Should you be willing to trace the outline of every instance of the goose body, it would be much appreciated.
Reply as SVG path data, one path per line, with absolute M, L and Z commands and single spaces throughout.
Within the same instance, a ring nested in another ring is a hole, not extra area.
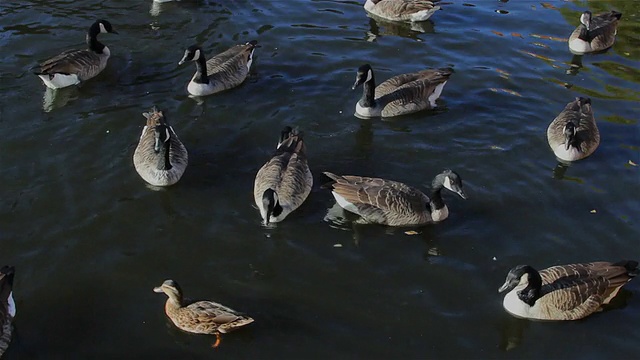
M 236 45 L 206 61 L 203 51 L 198 45 L 189 46 L 179 64 L 180 65 L 188 61 L 194 61 L 196 65 L 196 72 L 187 86 L 188 93 L 194 96 L 206 96 L 238 86 L 247 78 L 253 59 L 253 54 L 257 44 L 255 40 L 244 44 Z
M 575 320 L 583 318 L 595 312 L 602 310 L 602 305 L 608 304 L 617 294 L 621 287 L 638 274 L 638 263 L 634 261 L 622 261 L 617 263 L 605 262 L 597 262 L 554 266 L 543 270 L 538 271 L 527 265 L 519 265 L 510 270 L 504 284 L 500 287 L 499 292 L 509 291 L 504 297 L 503 304 L 505 310 L 516 317 L 543 320 Z
M 600 143 L 600 134 L 594 117 L 590 99 L 580 97 L 567 104 L 564 110 L 552 121 L 547 130 L 547 138 L 550 146 L 557 158 L 563 161 L 568 162 L 579 160 L 585 158 L 593 153 Z
M 313 184 L 313 178 L 307 162 L 306 150 L 301 133 L 289 127 L 285 127 L 281 134 L 274 156 L 259 169 L 254 182 L 254 200 L 259 209 L 264 224 L 275 223 L 284 220 L 286 216 L 299 207 L 309 195 Z
M 594 16 L 589 11 L 585 11 L 581 16 L 581 24 L 574 30 L 570 36 L 568 43 L 570 50 L 575 53 L 580 54 L 602 51 L 610 47 L 614 44 L 617 31 L 618 22 L 621 18 L 622 14 L 616 11 L 612 11 Z
M 154 108 L 151 112 L 143 113 L 147 120 L 146 126 L 143 129 L 137 146 L 134 152 L 133 158 L 134 166 L 139 175 L 148 183 L 155 186 L 169 186 L 175 184 L 181 177 L 185 171 L 188 163 L 188 154 L 186 148 L 179 139 L 173 128 L 167 124 L 163 112 Z
M 366 11 L 378 17 L 393 21 L 407 21 L 416 22 L 425 21 L 431 17 L 441 7 L 434 4 L 433 2 L 425 0 L 366 0 L 364 7 Z
M 369 64 L 364 64 L 358 70 L 352 90 L 363 84 L 363 95 L 356 105 L 356 115 L 363 118 L 380 117 L 391 117 L 408 114 L 436 107 L 436 101 L 440 96 L 445 85 L 454 70 L 450 68 L 432 69 L 424 70 L 419 72 L 403 74 L 390 78 L 376 87 L 373 70 Z
M 165 293 L 168 297 L 165 306 L 165 312 L 174 325 L 180 329 L 187 332 L 199 334 L 213 334 L 217 336 L 216 346 L 220 343 L 220 333 L 227 333 L 251 323 L 255 320 L 221 304 L 211 301 L 191 301 L 184 298 L 180 286 L 174 280 L 165 280 L 162 285 L 153 289 L 157 293 Z
M 333 181 L 326 185 L 332 189 L 332 193 L 338 204 L 346 210 L 360 216 L 363 223 L 372 223 L 393 226 L 413 226 L 439 222 L 447 218 L 449 213 L 448 209 L 441 196 L 441 189 L 445 188 L 458 194 L 462 198 L 467 199 L 462 187 L 462 180 L 458 174 L 450 170 L 446 170 L 433 179 L 430 197 L 415 188 L 399 182 L 377 178 L 354 176 L 341 176 L 328 172 L 324 172 Z
M 76 49 L 66 51 L 41 63 L 35 74 L 38 75 L 47 87 L 54 89 L 62 88 L 74 85 L 92 78 L 99 74 L 106 67 L 108 59 L 111 55 L 109 48 L 97 40 L 97 35 L 101 33 L 117 33 L 109 22 L 105 20 L 99 20 L 92 24 L 88 31 L 86 38 L 88 49 L 84 49 L 80 50 Z
M 14 267 L 8 266 L 3 266 L 0 270 L 0 357 L 2 356 L 9 346 L 11 340 L 13 329 L 13 319 L 16 314 L 16 308 L 12 293 L 13 282 L 15 270 Z

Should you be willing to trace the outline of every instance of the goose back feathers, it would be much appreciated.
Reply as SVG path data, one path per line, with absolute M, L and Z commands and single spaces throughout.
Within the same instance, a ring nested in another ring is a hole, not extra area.
M 134 166 L 136 170 L 143 179 L 150 184 L 156 186 L 167 186 L 175 184 L 181 177 L 185 171 L 188 163 L 188 154 L 186 148 L 179 139 L 173 128 L 169 126 L 163 113 L 155 108 L 151 112 L 143 113 L 147 120 L 146 125 L 143 129 L 137 146 L 133 156 Z
M 259 169 L 254 182 L 254 200 L 259 209 L 264 224 L 279 222 L 285 219 L 287 215 L 296 209 L 305 201 L 311 190 L 313 183 L 313 178 L 307 162 L 306 151 L 302 133 L 287 126 L 283 129 L 274 156 Z
M 373 69 L 368 63 L 358 69 L 352 90 L 363 84 L 363 95 L 356 105 L 356 115 L 363 118 L 378 117 L 390 117 L 408 114 L 436 107 L 436 101 L 440 96 L 446 83 L 453 72 L 452 68 L 430 69 L 417 72 L 398 75 L 387 80 L 376 87 Z
M 582 159 L 592 154 L 596 149 L 600 142 L 600 136 L 593 112 L 590 99 L 580 97 L 567 104 L 564 110 L 552 121 L 547 130 L 547 138 L 549 144 L 557 158 L 563 161 L 574 161 Z
M 605 262 L 596 262 L 555 266 L 538 271 L 527 265 L 519 265 L 510 270 L 504 284 L 499 288 L 499 292 L 507 292 L 504 298 L 503 305 L 506 311 L 517 317 L 544 320 L 574 320 L 583 318 L 595 312 L 602 310 L 602 305 L 608 304 L 617 294 L 621 287 L 638 274 L 638 263 L 634 261 L 622 261 L 617 263 Z
M 178 283 L 172 280 L 165 280 L 162 285 L 153 289 L 157 293 L 165 293 L 168 297 L 165 306 L 165 313 L 177 328 L 187 332 L 201 334 L 215 334 L 218 338 L 215 347 L 219 342 L 219 333 L 227 333 L 241 327 L 253 323 L 253 319 L 221 304 L 211 301 L 192 301 L 184 298 L 182 291 Z
M 580 16 L 581 23 L 571 34 L 568 42 L 570 50 L 575 53 L 579 54 L 602 51 L 607 49 L 614 44 L 619 20 L 621 19 L 622 13 L 614 11 L 600 14 L 594 17 L 590 11 L 586 11 Z
M 3 266 L 0 270 L 0 356 L 2 356 L 9 346 L 11 340 L 13 329 L 12 321 L 16 314 L 15 302 L 13 298 L 12 291 L 15 269 L 11 266 Z
M 247 78 L 253 59 L 253 54 L 257 45 L 257 41 L 253 40 L 244 44 L 236 45 L 208 60 L 205 59 L 205 55 L 201 47 L 194 45 L 190 46 L 185 52 L 183 57 L 178 64 L 180 65 L 188 61 L 194 61 L 196 65 L 196 72 L 187 86 L 187 91 L 194 96 L 203 96 L 212 94 L 233 88 L 239 85 Z
M 38 70 L 33 73 L 39 76 L 46 86 L 53 89 L 62 88 L 80 83 L 96 76 L 106 67 L 110 52 L 109 48 L 97 40 L 97 35 L 101 33 L 117 33 L 109 22 L 105 20 L 99 20 L 92 24 L 88 31 L 86 38 L 88 49 L 76 50 L 68 50 L 41 63 Z
M 442 221 L 448 217 L 448 209 L 441 196 L 441 189 L 445 188 L 456 193 L 462 198 L 467 199 L 462 187 L 462 180 L 458 174 L 450 170 L 446 170 L 433 179 L 430 197 L 415 188 L 399 182 L 377 178 L 373 178 L 357 176 L 341 176 L 328 172 L 323 173 L 333 181 L 323 186 L 332 188 L 332 193 L 338 204 L 346 210 L 360 216 L 365 223 L 373 223 L 394 226 L 409 226 L 420 225 Z
M 409 21 L 414 22 L 425 21 L 431 17 L 441 7 L 434 4 L 433 2 L 425 0 L 366 0 L 364 7 L 366 11 L 378 17 L 393 21 Z

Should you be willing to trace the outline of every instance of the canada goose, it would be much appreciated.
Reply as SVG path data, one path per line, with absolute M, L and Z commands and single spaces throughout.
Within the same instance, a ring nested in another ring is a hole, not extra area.
M 194 61 L 196 65 L 196 72 L 187 87 L 189 94 L 196 96 L 203 96 L 212 94 L 238 86 L 245 80 L 248 75 L 253 59 L 253 54 L 257 44 L 257 40 L 253 40 L 244 44 L 236 45 L 206 61 L 203 50 L 197 45 L 192 45 L 186 50 L 183 57 L 178 64 L 181 65 L 188 61 Z
M 601 51 L 610 47 L 614 44 L 617 31 L 618 21 L 621 19 L 622 13 L 614 11 L 607 12 L 593 17 L 591 11 L 584 11 L 580 18 L 581 24 L 574 30 L 570 36 L 568 43 L 571 51 L 580 54 Z
M 590 99 L 580 97 L 567 104 L 564 110 L 552 121 L 547 130 L 547 137 L 549 145 L 558 159 L 565 161 L 575 161 L 585 158 L 593 153 L 599 145 L 600 139 L 599 131 L 594 117 Z
M 288 126 L 283 129 L 274 156 L 262 166 L 256 176 L 254 184 L 254 200 L 259 209 L 264 225 L 279 222 L 285 219 L 287 215 L 296 209 L 305 201 L 311 190 L 313 183 L 313 178 L 307 163 L 306 148 L 303 139 L 302 133 Z
M 157 293 L 165 293 L 168 297 L 165 306 L 165 312 L 177 328 L 187 332 L 201 334 L 216 334 L 216 341 L 213 346 L 217 347 L 221 340 L 220 333 L 227 333 L 241 327 L 254 322 L 252 318 L 239 313 L 238 312 L 213 301 L 193 301 L 183 298 L 183 293 L 178 283 L 172 280 L 165 280 L 162 285 L 152 290 Z
M 106 66 L 110 53 L 110 49 L 96 39 L 99 33 L 117 33 L 109 22 L 105 20 L 98 20 L 90 26 L 85 40 L 89 48 L 81 50 L 75 49 L 65 51 L 60 54 L 45 61 L 39 65 L 40 69 L 34 73 L 39 76 L 47 87 L 54 89 L 62 88 L 77 84 L 92 78 L 99 74 Z
M 7 349 L 11 340 L 13 328 L 12 322 L 16 314 L 16 308 L 12 293 L 13 282 L 15 271 L 14 267 L 10 266 L 3 266 L 0 270 L 0 356 L 2 356 Z
M 185 171 L 188 163 L 188 154 L 186 148 L 179 139 L 173 128 L 169 126 L 162 111 L 159 111 L 154 107 L 151 112 L 143 113 L 147 120 L 146 125 L 142 131 L 139 142 L 134 152 L 133 159 L 135 169 L 144 180 L 150 184 L 156 186 L 169 186 L 175 184 L 181 177 Z
M 506 311 L 517 317 L 544 320 L 573 320 L 580 319 L 600 310 L 614 298 L 622 286 L 638 274 L 638 261 L 622 261 L 617 263 L 605 262 L 597 262 L 554 266 L 540 271 L 534 269 L 528 265 L 518 265 L 510 270 L 503 285 L 498 289 L 500 293 L 508 291 L 504 298 L 503 305 Z
M 425 0 L 366 0 L 364 6 L 365 10 L 374 15 L 392 21 L 409 21 L 414 22 L 425 21 L 431 17 L 441 7 L 434 4 L 433 2 Z
M 373 70 L 369 64 L 364 64 L 358 69 L 353 89 L 364 83 L 362 98 L 356 103 L 356 115 L 364 118 L 377 117 L 390 117 L 413 113 L 419 111 L 436 107 L 436 101 L 441 94 L 445 84 L 453 72 L 452 68 L 430 69 L 412 73 L 398 75 L 387 80 L 376 87 Z
M 458 194 L 462 199 L 468 198 L 463 190 L 461 177 L 453 171 L 445 170 L 433 179 L 431 189 L 431 197 L 427 196 L 419 190 L 402 183 L 383 179 L 355 176 L 341 176 L 328 172 L 323 173 L 333 181 L 323 186 L 332 188 L 332 193 L 338 204 L 346 210 L 360 216 L 365 223 L 373 223 L 392 226 L 412 226 L 438 222 L 442 221 L 448 217 L 448 209 L 441 196 L 441 191 L 443 187 Z

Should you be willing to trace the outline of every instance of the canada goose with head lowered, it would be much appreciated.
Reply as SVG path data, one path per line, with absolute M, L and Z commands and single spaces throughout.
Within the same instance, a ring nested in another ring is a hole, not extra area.
M 261 167 L 256 176 L 254 184 L 254 200 L 259 209 L 264 225 L 279 222 L 285 219 L 287 215 L 296 209 L 305 201 L 311 190 L 313 183 L 313 178 L 307 162 L 306 149 L 303 139 L 302 133 L 287 126 L 282 130 L 280 139 L 277 145 L 276 151 L 272 158 Z
M 440 7 L 433 2 L 425 0 L 366 0 L 364 7 L 366 11 L 378 17 L 393 21 L 409 21 L 414 22 L 425 21 L 431 17 Z
M 575 53 L 580 54 L 602 51 L 610 47 L 614 44 L 617 31 L 618 22 L 621 18 L 622 14 L 620 12 L 612 11 L 595 16 L 589 11 L 584 11 L 580 18 L 581 24 L 574 30 L 570 36 L 568 43 L 570 50 Z
M 209 95 L 229 89 L 238 86 L 247 78 L 253 59 L 253 54 L 257 45 L 257 41 L 253 40 L 244 44 L 236 45 L 206 61 L 203 50 L 199 46 L 195 45 L 190 46 L 185 52 L 183 57 L 179 62 L 179 66 L 188 61 L 194 61 L 196 65 L 196 72 L 187 87 L 189 94 L 196 96 L 202 96 Z
M 13 319 L 16 314 L 16 308 L 12 293 L 13 282 L 15 271 L 14 267 L 10 266 L 3 266 L 0 270 L 0 356 L 2 356 L 9 346 L 11 340 L 13 329 Z
M 507 292 L 503 301 L 503 305 L 506 311 L 517 317 L 542 320 L 574 320 L 583 318 L 595 312 L 602 310 L 602 306 L 608 304 L 617 294 L 621 287 L 638 274 L 638 261 L 621 261 L 616 263 L 606 262 L 596 262 L 555 266 L 538 271 L 527 265 L 518 265 L 510 270 L 503 285 L 499 288 L 499 292 Z
M 564 110 L 552 121 L 547 130 L 547 137 L 549 145 L 558 159 L 567 162 L 579 160 L 585 158 L 593 153 L 600 143 L 600 136 L 593 112 L 590 99 L 580 97 L 567 104 Z
M 365 118 L 378 117 L 391 117 L 408 114 L 427 109 L 436 108 L 436 101 L 440 96 L 447 81 L 453 72 L 452 68 L 430 69 L 412 73 L 398 75 L 387 80 L 376 87 L 373 69 L 368 63 L 358 69 L 352 90 L 363 84 L 363 95 L 356 105 L 356 116 Z
M 187 332 L 201 334 L 212 334 L 216 335 L 216 341 L 214 347 L 218 346 L 221 340 L 220 333 L 227 333 L 251 323 L 255 320 L 234 310 L 213 301 L 192 301 L 184 298 L 182 291 L 178 283 L 172 280 L 165 280 L 162 285 L 152 290 L 157 293 L 165 293 L 168 297 L 165 306 L 165 313 L 177 328 Z
M 179 139 L 173 128 L 169 126 L 162 111 L 159 111 L 154 107 L 151 112 L 142 113 L 147 120 L 146 125 L 143 129 L 140 139 L 133 156 L 134 166 L 136 170 L 143 179 L 150 184 L 156 186 L 167 186 L 175 184 L 181 177 L 185 171 L 188 163 L 188 154 L 186 148 Z
M 111 53 L 108 47 L 97 40 L 97 35 L 101 33 L 117 33 L 109 22 L 105 20 L 98 20 L 92 24 L 88 31 L 86 38 L 88 49 L 80 50 L 68 50 L 41 63 L 35 74 L 39 76 L 47 87 L 54 89 L 67 87 L 92 78 L 99 74 L 106 66 Z
M 440 191 L 444 188 L 456 193 L 463 199 L 467 198 L 462 186 L 462 180 L 458 174 L 450 170 L 445 170 L 434 178 L 431 188 L 431 197 L 427 196 L 419 190 L 399 182 L 377 178 L 354 176 L 341 176 L 328 172 L 323 172 L 333 181 L 323 186 L 332 188 L 332 193 L 338 204 L 346 210 L 360 216 L 365 223 L 373 223 L 392 226 L 412 226 L 428 224 L 442 221 L 448 217 L 449 211 L 442 198 Z

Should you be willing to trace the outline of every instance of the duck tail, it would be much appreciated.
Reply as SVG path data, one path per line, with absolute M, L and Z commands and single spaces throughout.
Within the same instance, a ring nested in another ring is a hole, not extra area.
M 624 261 L 617 262 L 611 265 L 615 266 L 619 266 L 624 267 L 627 271 L 627 275 L 631 277 L 634 277 L 640 274 L 640 269 L 638 269 L 639 262 L 632 260 L 622 260 Z

